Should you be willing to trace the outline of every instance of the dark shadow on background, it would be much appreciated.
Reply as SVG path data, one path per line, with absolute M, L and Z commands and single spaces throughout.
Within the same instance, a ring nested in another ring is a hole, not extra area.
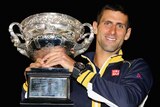
M 98 8 L 106 1 L 104 0 L 93 0 L 89 1 L 83 0 L 73 0 L 75 1 L 67 0 L 47 0 L 43 1 L 34 1 L 38 3 L 34 4 L 32 2 L 26 1 L 17 2 L 9 0 L 7 4 L 1 3 L 1 15 L 0 19 L 1 23 L 0 28 L 0 38 L 1 56 L 2 62 L 1 69 L 1 86 L 2 92 L 4 97 L 2 97 L 4 101 L 1 102 L 5 105 L 11 105 L 14 107 L 19 107 L 20 95 L 22 85 L 25 80 L 23 75 L 24 69 L 28 66 L 31 61 L 26 57 L 20 54 L 13 45 L 10 40 L 10 36 L 8 31 L 8 27 L 10 23 L 15 22 L 21 22 L 25 18 L 33 14 L 43 12 L 59 12 L 67 14 L 73 16 L 79 20 L 83 23 L 87 22 L 91 23 L 95 19 Z M 131 37 L 129 41 L 124 44 L 123 50 L 125 55 L 124 57 L 128 59 L 132 59 L 136 57 L 142 57 L 148 62 L 151 67 L 154 79 L 154 84 L 147 101 L 144 107 L 154 107 L 160 103 L 154 100 L 160 96 L 159 92 L 160 88 L 159 67 L 158 61 L 159 62 L 158 50 L 154 50 L 159 48 L 158 40 L 154 37 L 156 34 L 154 27 L 155 26 L 153 22 L 156 19 L 152 17 L 154 15 L 153 13 L 146 13 L 151 5 L 151 2 L 144 2 L 143 6 L 137 1 L 126 0 L 128 6 L 131 12 L 132 20 L 132 24 L 133 28 Z M 96 48 L 94 42 L 88 50 L 88 51 L 92 51 Z M 153 9 L 154 11 L 155 6 L 149 9 Z M 149 14 L 153 14 L 153 15 L 147 15 Z M 10 4 L 8 7 L 8 3 Z

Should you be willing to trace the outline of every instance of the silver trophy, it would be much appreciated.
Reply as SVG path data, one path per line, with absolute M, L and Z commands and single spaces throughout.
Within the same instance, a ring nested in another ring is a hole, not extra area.
M 68 51 L 68 54 L 71 48 L 73 48 L 75 52 L 74 57 L 86 51 L 89 47 L 92 42 L 94 35 L 92 26 L 88 23 L 83 23 L 83 24 L 78 20 L 68 15 L 60 13 L 47 12 L 45 13 L 41 13 L 32 15 L 24 19 L 21 23 L 15 22 L 11 23 L 9 26 L 9 31 L 11 36 L 11 40 L 14 44 L 14 45 L 20 53 L 30 58 L 32 58 L 32 57 L 34 50 L 40 49 L 43 47 L 53 46 L 60 45 L 65 47 Z M 20 32 L 15 32 L 13 28 L 14 26 L 18 26 Z M 85 27 L 89 27 L 90 31 L 89 32 L 85 32 Z M 81 41 L 80 43 L 78 42 Z
M 43 12 L 45 13 L 40 13 L 32 15 L 24 19 L 21 23 L 15 22 L 11 23 L 9 26 L 9 32 L 11 36 L 11 40 L 19 52 L 29 58 L 33 58 L 34 52 L 35 51 L 40 49 L 44 47 L 56 46 L 59 45 L 65 47 L 68 55 L 75 57 L 80 54 L 84 52 L 88 49 L 94 38 L 93 28 L 92 28 L 91 24 L 87 23 L 83 23 L 83 24 L 78 20 L 73 17 L 70 16 L 65 14 L 52 12 Z M 28 72 L 28 79 L 29 87 L 28 98 L 31 99 L 42 99 L 42 101 L 46 100 L 54 99 L 54 101 L 58 99 L 62 100 L 64 99 L 65 100 L 70 98 L 70 84 L 69 79 L 70 75 L 66 69 L 54 67 L 52 68 L 46 69 L 40 68 L 42 69 L 35 69 L 33 68 L 32 72 Z M 14 27 L 17 26 L 19 31 L 15 31 Z M 87 32 L 85 27 L 89 27 L 89 31 Z M 74 50 L 74 54 L 69 51 L 72 49 Z

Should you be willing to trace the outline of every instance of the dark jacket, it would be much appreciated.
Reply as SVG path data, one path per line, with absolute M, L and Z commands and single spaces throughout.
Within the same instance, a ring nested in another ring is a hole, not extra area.
M 89 68 L 76 79 L 71 79 L 71 99 L 74 103 L 74 107 L 110 107 L 108 106 L 115 107 L 138 107 L 142 102 L 147 95 L 148 95 L 153 83 L 153 80 L 152 75 L 150 69 L 148 65 L 142 58 L 138 58 L 133 60 L 128 61 L 123 59 L 122 56 L 122 51 L 119 52 L 119 53 L 109 58 L 105 63 L 101 69 L 95 66 L 93 62 L 94 52 L 92 52 L 88 53 L 81 57 L 88 59 L 87 60 L 89 61 L 86 67 Z M 22 98 L 24 98 L 24 91 L 22 95 Z M 101 105 L 99 106 L 95 106 L 96 104 Z

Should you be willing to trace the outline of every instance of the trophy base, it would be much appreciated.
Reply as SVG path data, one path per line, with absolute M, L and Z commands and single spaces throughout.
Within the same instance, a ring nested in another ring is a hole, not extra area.
M 27 100 L 23 100 L 25 101 L 20 102 L 20 107 L 73 107 L 74 105 L 72 101 L 70 100 L 63 101 L 51 102 L 46 102 L 36 101 L 38 102 Z
M 61 68 L 34 68 L 29 72 L 27 73 L 28 83 L 28 88 L 27 99 L 24 100 L 20 102 L 20 107 L 73 107 L 73 103 L 70 98 L 70 74 L 67 69 Z

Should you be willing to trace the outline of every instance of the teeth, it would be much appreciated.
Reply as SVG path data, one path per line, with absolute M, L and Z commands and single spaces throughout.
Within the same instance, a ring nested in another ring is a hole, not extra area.
M 110 40 L 115 40 L 115 38 L 108 37 L 107 39 Z

